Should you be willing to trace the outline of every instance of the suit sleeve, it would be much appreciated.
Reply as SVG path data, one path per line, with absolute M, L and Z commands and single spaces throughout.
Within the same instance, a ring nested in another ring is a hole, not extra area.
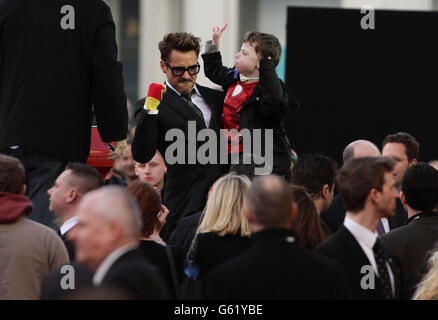
M 272 60 L 264 59 L 260 59 L 260 84 L 262 95 L 261 107 L 261 111 L 262 115 L 266 116 L 270 116 L 274 115 L 279 121 L 283 119 L 287 111 L 288 105 L 288 96 L 287 92 L 283 88 L 280 80 L 277 75 L 274 64 Z
M 225 92 L 238 78 L 237 77 L 238 73 L 234 69 L 223 66 L 220 52 L 207 53 L 202 55 L 204 63 L 204 72 L 207 78 L 214 83 L 221 86 Z
M 142 99 L 136 103 L 135 110 L 137 124 L 132 144 L 131 150 L 134 160 L 140 163 L 145 163 L 151 160 L 155 154 L 157 147 L 157 141 L 159 132 L 158 121 L 158 115 L 151 115 L 147 114 L 143 107 L 145 99 Z
M 117 141 L 125 139 L 127 135 L 128 123 L 127 101 L 124 89 L 122 73 L 122 64 L 117 61 L 117 46 L 115 38 L 115 27 L 109 6 L 102 7 L 105 12 L 104 19 L 97 27 L 93 39 L 91 63 L 91 80 L 92 96 L 98 129 L 103 141 L 107 142 L 112 141 Z

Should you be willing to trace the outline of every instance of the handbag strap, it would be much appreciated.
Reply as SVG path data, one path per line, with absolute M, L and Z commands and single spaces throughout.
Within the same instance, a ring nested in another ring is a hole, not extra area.
M 172 252 L 170 247 L 168 246 L 166 246 L 166 251 L 170 268 L 172 278 L 176 296 L 177 300 L 180 300 L 181 298 L 181 294 L 179 289 L 179 285 L 177 275 L 175 264 Z

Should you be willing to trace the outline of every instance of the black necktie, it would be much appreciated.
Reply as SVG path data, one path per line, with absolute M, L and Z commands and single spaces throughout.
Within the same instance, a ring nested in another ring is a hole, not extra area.
M 189 93 L 185 95 L 181 95 L 181 96 L 186 103 L 190 106 L 201 119 L 205 122 L 205 120 L 202 111 L 192 102 L 191 97 L 192 92 Z
M 376 262 L 382 289 L 382 293 L 384 297 L 388 300 L 393 299 L 392 287 L 391 284 L 388 270 L 386 262 L 387 262 L 387 256 L 385 252 L 381 246 L 379 241 L 380 240 L 376 239 L 376 243 L 373 247 L 373 250 Z

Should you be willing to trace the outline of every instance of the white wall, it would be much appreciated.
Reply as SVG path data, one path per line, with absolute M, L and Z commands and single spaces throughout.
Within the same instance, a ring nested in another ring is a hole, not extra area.
M 370 5 L 378 9 L 403 10 L 426 10 L 424 11 L 432 10 L 433 6 L 433 0 L 341 0 L 342 7 L 347 8 L 359 8 L 364 5 Z

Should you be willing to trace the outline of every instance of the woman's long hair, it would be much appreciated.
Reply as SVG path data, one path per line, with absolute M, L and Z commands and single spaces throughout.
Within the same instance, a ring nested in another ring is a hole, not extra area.
M 312 250 L 331 235 L 331 232 L 327 225 L 323 222 L 319 215 L 315 205 L 310 195 L 304 187 L 295 185 L 291 185 L 290 187 L 294 200 L 297 205 L 297 214 L 292 220 L 292 227 L 298 235 L 298 239 L 301 244 L 308 249 Z
M 247 205 L 247 194 L 251 183 L 249 179 L 245 176 L 230 173 L 218 179 L 214 184 L 210 195 L 208 199 L 201 223 L 198 229 L 199 233 L 213 232 L 223 236 L 227 234 L 235 234 L 240 230 L 241 236 L 249 236 L 250 232 L 248 222 L 244 212 Z
M 429 270 L 420 283 L 418 284 L 416 292 L 414 293 L 413 300 L 438 300 L 438 247 L 433 253 L 432 253 L 428 263 L 429 267 Z

